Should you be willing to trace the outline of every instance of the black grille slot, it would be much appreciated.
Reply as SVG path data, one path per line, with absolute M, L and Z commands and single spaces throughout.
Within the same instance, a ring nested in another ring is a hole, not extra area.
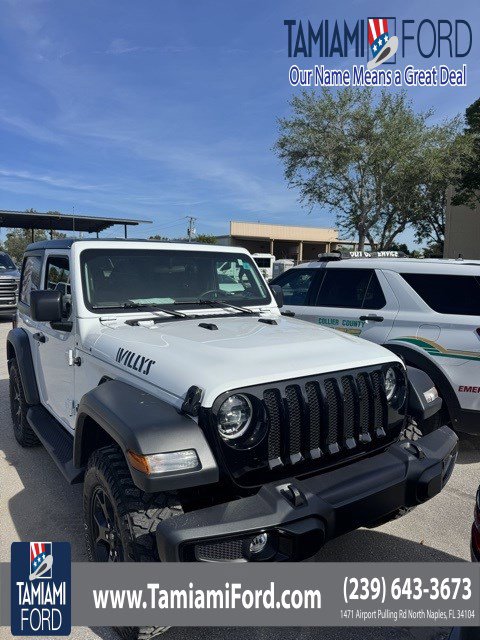
M 341 381 L 343 392 L 343 436 L 347 447 L 352 448 L 356 445 L 355 441 L 357 421 L 357 396 L 352 377 L 350 376 L 342 376 Z
M 371 373 L 370 378 L 372 382 L 373 396 L 373 406 L 374 410 L 373 425 L 377 436 L 385 435 L 384 425 L 386 427 L 386 419 L 385 421 L 387 406 L 385 392 L 383 383 L 382 374 L 380 371 L 375 371 Z
M 356 379 L 357 383 L 359 406 L 359 417 L 358 421 L 359 433 L 359 440 L 363 442 L 370 442 L 371 438 L 369 431 L 371 411 L 370 409 L 371 403 L 371 394 L 369 393 L 370 387 L 367 373 L 360 373 Z
M 318 381 L 306 382 L 305 389 L 307 399 L 308 417 L 308 441 L 307 448 L 309 449 L 311 457 L 319 457 L 320 453 L 320 435 L 322 424 L 321 419 L 322 405 L 320 387 Z
M 302 406 L 303 402 L 299 388 L 296 384 L 295 386 L 287 386 L 285 390 L 286 404 L 286 415 L 289 427 L 288 432 L 288 452 L 290 461 L 294 464 L 301 460 L 302 456 L 301 452 L 302 440 L 302 435 L 303 411 Z
M 330 453 L 335 453 L 339 451 L 339 436 L 342 427 L 341 422 L 342 422 L 340 400 L 337 382 L 334 378 L 327 378 L 324 383 L 325 387 L 327 407 L 327 426 L 325 434 L 325 441 L 327 448 Z
M 280 464 L 282 438 L 281 431 L 282 416 L 281 405 L 281 397 L 279 391 L 271 389 L 264 392 L 263 396 L 269 425 L 268 440 L 268 460 L 271 467 Z

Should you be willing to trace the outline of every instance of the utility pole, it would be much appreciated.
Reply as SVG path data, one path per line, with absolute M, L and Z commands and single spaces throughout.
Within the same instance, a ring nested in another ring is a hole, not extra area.
M 191 216 L 187 216 L 189 222 L 187 230 L 188 240 L 188 242 L 192 242 L 192 239 L 196 232 L 194 225 L 196 220 L 196 218 Z

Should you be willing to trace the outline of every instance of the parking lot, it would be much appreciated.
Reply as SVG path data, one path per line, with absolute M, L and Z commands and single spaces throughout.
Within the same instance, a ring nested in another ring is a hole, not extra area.
M 82 486 L 68 486 L 47 453 L 41 448 L 21 449 L 14 440 L 9 411 L 7 367 L 4 346 L 10 322 L 2 321 L 0 325 L 0 347 L 2 354 L 0 361 L 0 514 L 1 521 L 0 544 L 0 561 L 9 561 L 11 542 L 19 540 L 65 540 L 71 543 L 73 561 L 85 561 L 81 508 Z M 470 437 L 462 437 L 459 460 L 447 488 L 437 497 L 403 518 L 374 530 L 359 530 L 327 544 L 317 558 L 318 561 L 434 561 L 443 562 L 469 560 L 469 537 L 475 494 L 480 478 L 480 440 Z M 334 629 L 250 629 L 247 635 L 257 638 L 319 638 L 327 640 L 353 640 L 360 637 L 366 640 L 432 640 L 446 637 L 447 629 L 376 629 L 362 631 Z M 222 638 L 227 636 L 227 631 L 220 628 L 210 629 L 177 629 L 169 631 L 169 640 L 203 637 Z M 111 640 L 117 637 L 110 629 L 82 629 L 76 628 L 71 637 L 84 639 L 99 638 Z M 247 632 L 242 629 L 228 629 L 229 640 L 244 638 Z M 0 638 L 11 638 L 7 629 L 0 629 Z

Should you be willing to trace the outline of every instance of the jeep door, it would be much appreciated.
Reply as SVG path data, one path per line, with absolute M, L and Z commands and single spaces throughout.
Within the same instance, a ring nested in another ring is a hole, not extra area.
M 62 321 L 57 323 L 36 322 L 37 337 L 36 362 L 37 380 L 42 402 L 66 427 L 73 428 L 74 418 L 74 367 L 72 361 L 75 345 L 75 335 L 73 318 L 69 258 L 62 250 L 46 251 L 42 276 L 41 289 L 60 290 L 62 294 Z
M 315 299 L 312 303 L 315 314 L 315 320 L 318 324 L 370 340 L 379 344 L 383 344 L 391 330 L 399 309 L 398 302 L 383 273 L 379 270 L 364 268 L 348 268 L 341 266 L 334 262 L 329 262 L 326 267 Z

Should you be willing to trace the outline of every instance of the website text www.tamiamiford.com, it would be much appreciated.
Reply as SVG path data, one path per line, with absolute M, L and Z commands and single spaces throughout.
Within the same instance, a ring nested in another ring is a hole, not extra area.
M 188 588 L 178 589 L 163 589 L 159 583 L 148 583 L 145 589 L 92 589 L 93 597 L 96 609 L 105 609 L 109 608 L 120 609 L 145 609 L 156 610 L 175 609 L 196 610 L 209 609 L 260 609 L 321 609 L 322 603 L 321 593 L 319 589 L 284 589 L 276 595 L 274 581 L 266 589 L 253 589 L 243 588 L 241 583 L 225 583 L 224 589 L 206 589 L 198 588 L 190 581 Z

